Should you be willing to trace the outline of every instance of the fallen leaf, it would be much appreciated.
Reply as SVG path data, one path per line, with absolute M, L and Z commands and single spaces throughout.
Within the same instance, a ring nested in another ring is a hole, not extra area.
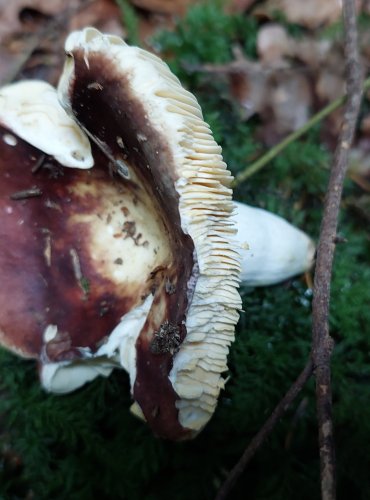
M 322 25 L 333 23 L 339 19 L 341 15 L 341 8 L 342 4 L 341 0 L 281 0 L 269 0 L 263 4 L 258 6 L 253 12 L 256 17 L 264 17 L 270 19 L 277 11 L 282 12 L 289 22 L 301 25 L 311 29 L 314 29 Z
M 325 65 L 332 52 L 334 43 L 330 40 L 322 39 L 324 40 L 317 40 L 311 37 L 306 37 L 300 40 L 290 39 L 290 50 L 291 56 L 304 63 L 312 70 L 317 70 L 321 65 Z
M 224 77 L 226 77 L 229 83 L 231 97 L 240 104 L 242 119 L 246 120 L 255 114 L 259 114 L 264 124 L 266 134 L 261 133 L 268 144 L 274 143 L 285 134 L 297 129 L 305 123 L 309 117 L 309 111 L 312 101 L 311 87 L 307 77 L 302 72 L 290 68 L 285 64 L 272 66 L 249 60 L 238 52 L 236 60 L 223 65 L 213 65 L 207 64 L 195 69 Z
M 303 74 L 296 71 L 287 71 L 285 72 L 280 72 L 272 78 L 271 77 L 269 82 L 270 92 L 270 104 L 274 118 L 276 122 L 276 131 L 280 136 L 298 129 L 308 121 L 309 115 L 309 109 L 312 102 L 311 89 L 307 77 Z
M 229 0 L 226 5 L 224 10 L 228 13 L 232 14 L 243 13 L 247 11 L 257 0 Z
M 349 156 L 349 165 L 347 174 L 349 178 L 365 191 L 370 193 L 370 137 L 366 137 L 359 140 L 355 147 L 351 149 Z
M 269 23 L 262 26 L 257 35 L 257 50 L 260 60 L 264 63 L 273 65 L 276 62 L 281 62 L 282 59 L 291 54 L 291 41 L 284 27 L 275 23 Z
M 82 29 L 87 26 L 93 26 L 101 31 L 117 35 L 123 37 L 125 36 L 125 32 L 122 20 L 121 12 L 117 4 L 112 0 L 97 0 L 88 3 L 85 8 L 76 13 L 71 19 L 68 27 L 69 31 Z
M 149 11 L 154 12 L 165 14 L 178 15 L 183 15 L 192 4 L 196 4 L 198 2 L 195 0 L 131 0 L 131 3 L 136 6 Z
M 325 102 L 329 100 L 334 100 L 339 97 L 343 95 L 345 90 L 345 86 L 344 81 L 342 77 L 324 69 L 319 75 L 315 88 L 317 95 L 321 100 Z
M 143 47 L 150 51 L 156 52 L 153 46 L 153 38 L 156 33 L 162 30 L 171 31 L 175 26 L 175 17 L 163 14 L 151 13 L 145 16 L 141 16 L 139 20 L 139 38 L 141 42 Z
M 14 0 L 10 1 L 0 0 L 0 44 L 5 43 L 8 37 L 22 31 L 29 32 L 34 32 L 51 17 L 55 16 L 68 9 L 77 8 L 80 3 L 79 0 L 54 0 L 51 2 L 47 0 L 35 0 L 31 2 L 26 0 Z M 27 9 L 33 12 L 34 20 L 38 17 L 39 22 L 29 22 L 29 17 L 22 15 Z
M 16 78 L 42 78 L 53 84 L 57 82 L 64 60 L 64 40 L 70 31 L 90 25 L 94 26 L 101 30 L 123 36 L 124 30 L 121 20 L 120 11 L 114 0 L 56 0 L 52 2 L 45 0 L 36 0 L 32 2 L 25 0 L 14 0 L 10 2 L 0 1 L 0 81 L 6 83 Z

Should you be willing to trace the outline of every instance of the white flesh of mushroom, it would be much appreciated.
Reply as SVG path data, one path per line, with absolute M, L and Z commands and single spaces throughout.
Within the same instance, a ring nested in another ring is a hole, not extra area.
M 246 286 L 266 286 L 278 283 L 308 270 L 312 267 L 315 250 L 315 246 L 312 240 L 302 231 L 296 228 L 282 218 L 265 210 L 236 202 L 236 212 L 234 216 L 238 230 L 236 238 L 241 248 L 241 283 Z
M 145 322 L 148 313 L 152 304 L 153 296 L 149 295 L 145 300 L 142 305 L 134 309 L 122 317 L 121 321 L 112 332 L 105 343 L 101 346 L 97 352 L 93 354 L 85 350 L 83 361 L 70 363 L 71 362 L 48 363 L 44 364 L 41 369 L 41 381 L 44 388 L 51 392 L 61 394 L 70 392 L 80 387 L 100 375 L 108 377 L 114 368 L 122 367 L 127 371 L 132 385 L 136 378 L 136 352 L 135 343 Z
M 78 168 L 89 168 L 94 165 L 89 142 L 86 136 L 59 104 L 56 89 L 46 82 L 35 80 L 29 80 L 16 83 L 0 88 L 0 122 L 25 141 L 47 154 L 55 157 L 58 162 L 64 166 Z

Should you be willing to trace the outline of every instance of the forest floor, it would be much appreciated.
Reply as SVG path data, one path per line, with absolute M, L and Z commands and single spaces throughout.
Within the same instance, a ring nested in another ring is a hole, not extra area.
M 189 90 L 197 97 L 235 179 L 234 199 L 269 210 L 294 223 L 317 241 L 331 162 L 343 117 L 343 107 L 337 106 L 265 163 L 259 160 L 322 110 L 346 93 L 341 6 L 339 0 L 241 0 L 199 2 L 192 0 L 11 0 L 0 0 L 0 85 L 23 79 L 42 79 L 56 85 L 64 62 L 64 41 L 69 31 L 92 25 L 102 31 L 113 33 L 162 57 Z M 312 272 L 269 288 L 241 288 L 243 308 L 229 359 L 228 381 L 212 421 L 194 441 L 176 444 L 161 441 L 129 413 L 130 400 L 128 378 L 120 372 L 105 380 L 98 380 L 68 397 L 46 395 L 39 386 L 34 362 L 21 360 L 4 351 L 0 353 L 1 423 L 0 478 L 0 499 L 92 499 L 205 500 L 213 498 L 240 455 L 305 365 L 311 345 Z M 370 456 L 367 450 L 370 435 L 370 90 L 365 91 L 342 199 L 331 295 L 330 328 L 335 344 L 332 361 L 333 407 L 337 461 L 338 499 L 370 500 Z M 310 500 L 321 495 L 314 384 L 311 379 L 239 480 L 229 498 L 263 500 Z M 368 75 L 370 63 L 370 1 L 357 1 L 360 51 L 364 80 Z

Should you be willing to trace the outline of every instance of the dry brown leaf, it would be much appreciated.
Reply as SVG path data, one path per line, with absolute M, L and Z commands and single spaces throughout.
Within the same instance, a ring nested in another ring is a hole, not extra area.
M 13 1 L 0 0 L 0 43 L 4 43 L 7 37 L 19 31 L 33 32 L 48 19 L 61 13 L 67 9 L 77 8 L 81 2 L 78 0 L 55 0 L 51 1 L 45 0 L 11 0 Z M 33 11 L 35 19 L 39 13 L 39 23 L 30 22 L 21 15 L 28 9 L 31 15 Z
M 270 80 L 270 104 L 276 124 L 275 130 L 280 136 L 298 129 L 305 124 L 309 117 L 309 110 L 312 100 L 310 86 L 306 76 L 298 72 L 280 72 Z
M 317 70 L 322 65 L 326 65 L 327 61 L 331 56 L 333 48 L 333 42 L 329 40 L 316 40 L 310 37 L 308 37 L 301 40 L 290 39 L 291 45 L 290 47 L 292 56 L 304 63 L 312 70 Z
M 268 90 L 268 79 L 267 74 L 256 67 L 256 66 L 242 70 L 236 70 L 229 73 L 231 95 L 240 104 L 242 119 L 246 120 L 255 114 L 262 113 L 266 106 L 266 97 Z
M 225 11 L 231 14 L 243 13 L 249 9 L 257 0 L 230 0 L 226 3 L 228 4 L 225 6 Z
M 334 22 L 340 18 L 341 14 L 341 0 L 269 0 L 255 9 L 254 14 L 259 17 L 265 17 L 270 18 L 274 12 L 279 11 L 283 13 L 288 21 L 294 23 L 313 29 L 325 24 L 329 24 Z
M 150 51 L 153 51 L 153 43 L 152 39 L 154 35 L 158 32 L 162 30 L 168 31 L 174 29 L 175 25 L 175 18 L 176 17 L 172 16 L 153 13 L 146 16 L 140 16 L 139 21 L 139 37 L 143 47 L 144 48 Z
M 331 57 L 331 53 L 333 49 L 334 42 L 330 40 L 324 39 L 317 40 L 310 35 L 298 40 L 289 36 L 286 30 L 282 25 L 275 23 L 266 23 L 260 28 L 257 37 L 257 52 L 262 62 L 269 64 L 273 64 L 280 61 L 285 58 L 294 58 L 304 63 L 312 69 L 316 69 L 322 64 L 326 64 L 327 59 Z
M 124 32 L 121 21 L 120 11 L 114 0 L 55 0 L 51 2 L 47 0 L 16 0 L 7 3 L 3 0 L 0 0 L 0 81 L 5 82 L 16 77 L 27 78 L 42 78 L 55 85 L 64 62 L 64 52 L 63 47 L 65 38 L 70 31 L 90 25 L 94 26 L 101 30 L 117 34 L 123 36 Z
M 261 62 L 268 64 L 273 64 L 277 62 L 281 62 L 283 58 L 290 55 L 292 42 L 285 29 L 285 28 L 278 24 L 274 23 L 270 23 L 262 26 L 257 35 L 257 51 Z
M 240 104 L 241 108 L 241 115 L 242 119 L 247 119 L 257 113 L 260 113 L 265 107 L 268 75 L 259 62 L 252 61 L 243 56 L 237 47 L 234 52 L 237 59 L 229 63 L 219 65 L 207 64 L 200 66 L 189 68 L 189 69 L 198 71 L 208 73 L 227 80 L 230 87 L 230 97 Z
M 359 141 L 355 148 L 352 148 L 350 152 L 349 162 L 348 175 L 353 181 L 365 191 L 370 193 L 370 137 L 365 137 Z
M 307 76 L 299 71 L 291 69 L 285 65 L 277 66 L 271 66 L 248 60 L 239 54 L 236 61 L 222 65 L 205 65 L 195 69 L 216 75 L 226 76 L 229 82 L 231 97 L 238 102 L 241 108 L 241 119 L 247 119 L 255 114 L 259 114 L 264 124 L 263 138 L 270 144 L 275 142 L 285 134 L 297 129 L 305 123 L 309 117 L 309 111 L 312 101 L 311 88 Z
M 320 100 L 324 102 L 330 101 L 340 97 L 344 94 L 345 90 L 345 83 L 342 75 L 335 74 L 334 72 L 329 69 L 323 68 L 319 74 L 315 87 L 316 93 Z
M 366 14 L 370 14 L 370 0 L 356 0 L 358 10 Z
M 36 78 L 46 75 L 42 70 L 39 75 L 35 70 L 35 66 L 30 59 L 35 50 L 42 46 L 42 52 L 48 51 L 45 44 L 49 43 L 49 53 L 63 52 L 63 45 L 64 35 L 63 30 L 47 29 L 66 9 L 74 9 L 79 2 L 75 0 L 49 2 L 42 0 L 27 1 L 23 0 L 14 0 L 10 2 L 0 0 L 0 82 L 7 82 L 15 77 Z M 55 80 L 56 74 L 48 76 L 49 81 Z M 27 64 L 33 64 L 32 70 L 27 72 Z
M 189 7 L 193 4 L 198 2 L 195 0 L 131 0 L 131 3 L 138 7 L 142 8 L 149 11 L 154 12 L 165 14 L 178 15 L 183 15 Z
M 274 23 L 267 23 L 262 26 L 258 33 L 257 40 L 257 50 L 264 68 L 276 69 L 275 74 L 280 82 L 277 87 L 269 88 L 268 102 L 271 107 L 273 117 L 275 121 L 268 123 L 266 116 L 267 130 L 261 133 L 271 145 L 281 134 L 292 131 L 305 122 L 309 117 L 308 111 L 313 100 L 322 105 L 341 96 L 345 92 L 344 77 L 344 63 L 343 48 L 337 43 L 331 40 L 317 40 L 311 36 L 305 37 L 299 40 L 290 37 L 281 25 Z M 331 114 L 327 121 L 325 132 L 328 137 L 337 133 L 342 122 L 342 110 L 337 110 Z M 284 77 L 279 76 L 278 68 L 285 68 L 290 68 L 290 75 L 284 83 Z M 289 96 L 286 105 L 284 95 Z M 293 109 L 289 110 L 289 99 Z M 299 87 L 300 83 L 302 85 L 301 96 Z M 310 80 L 312 87 L 308 84 Z
M 287 70 L 283 72 L 279 71 L 271 75 L 268 82 L 265 103 L 265 107 L 260 116 L 263 124 L 259 131 L 258 138 L 268 146 L 272 146 L 281 140 L 286 135 L 302 126 L 308 120 L 312 101 L 312 90 L 306 75 L 291 70 Z
M 112 0 L 95 0 L 87 5 L 84 9 L 82 9 L 72 17 L 68 27 L 69 31 L 81 29 L 87 26 L 93 26 L 103 32 L 111 33 L 120 36 L 125 36 L 125 32 L 122 23 L 122 19 L 120 10 L 117 4 Z

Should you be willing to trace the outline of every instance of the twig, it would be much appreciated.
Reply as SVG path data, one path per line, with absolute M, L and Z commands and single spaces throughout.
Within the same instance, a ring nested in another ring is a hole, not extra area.
M 6 77 L 0 80 L 0 86 L 6 85 L 12 83 L 18 76 L 35 51 L 44 39 L 53 35 L 65 25 L 73 15 L 85 8 L 95 0 L 81 0 L 77 6 L 65 9 L 61 14 L 51 19 L 44 27 L 34 34 L 29 37 L 26 49 L 16 58 L 11 68 Z
M 347 77 L 347 98 L 343 123 L 333 161 L 325 202 L 318 246 L 314 284 L 312 309 L 313 323 L 312 331 L 313 337 L 312 359 L 315 369 L 316 385 L 317 413 L 319 432 L 321 483 L 322 500 L 332 500 L 336 499 L 335 476 L 335 455 L 333 434 L 330 360 L 333 344 L 329 331 L 329 324 L 328 319 L 329 313 L 330 287 L 339 210 L 345 176 L 348 165 L 348 157 L 354 134 L 362 96 L 362 83 L 357 41 L 356 12 L 354 0 L 343 0 L 343 13 L 345 33 L 345 50 Z
M 215 500 L 222 500 L 226 499 L 235 483 L 244 470 L 247 465 L 274 428 L 279 419 L 282 417 L 299 393 L 310 377 L 313 370 L 313 365 L 311 359 L 310 359 L 301 373 L 285 395 L 280 401 L 268 419 L 253 438 L 240 459 L 231 471 L 218 493 Z
M 10 195 L 10 199 L 15 200 L 24 200 L 29 198 L 38 197 L 42 195 L 42 192 L 40 188 L 36 187 L 31 187 L 31 188 L 24 190 L 16 192 Z
M 324 119 L 346 102 L 347 94 L 330 103 L 313 116 L 301 127 L 289 135 L 279 143 L 273 147 L 259 158 L 242 171 L 236 175 L 233 186 L 236 187 L 262 169 L 284 149 L 311 129 L 311 128 Z M 370 89 L 370 78 L 368 78 L 364 81 L 363 88 L 364 92 Z
M 334 157 L 324 206 L 323 217 L 318 247 L 312 311 L 313 319 L 313 335 L 311 359 L 297 379 L 275 409 L 273 413 L 253 439 L 217 494 L 216 500 L 223 500 L 227 497 L 236 481 L 261 445 L 312 374 L 313 367 L 315 367 L 317 407 L 321 472 L 321 484 L 322 500 L 335 500 L 335 456 L 333 436 L 330 370 L 330 360 L 333 342 L 330 336 L 328 323 L 330 287 L 338 217 L 343 184 L 348 164 L 348 153 L 353 140 L 363 89 L 370 88 L 370 78 L 362 87 L 357 41 L 356 14 L 354 0 L 344 0 L 343 11 L 345 34 L 345 48 L 347 72 L 347 96 L 333 102 L 309 121 L 303 128 L 291 135 L 273 149 L 273 154 L 269 153 L 254 164 L 254 171 L 258 170 L 287 145 L 306 131 L 313 125 L 345 102 L 346 104 L 343 123 Z M 237 177 L 236 184 L 252 174 L 246 174 L 253 165 Z

